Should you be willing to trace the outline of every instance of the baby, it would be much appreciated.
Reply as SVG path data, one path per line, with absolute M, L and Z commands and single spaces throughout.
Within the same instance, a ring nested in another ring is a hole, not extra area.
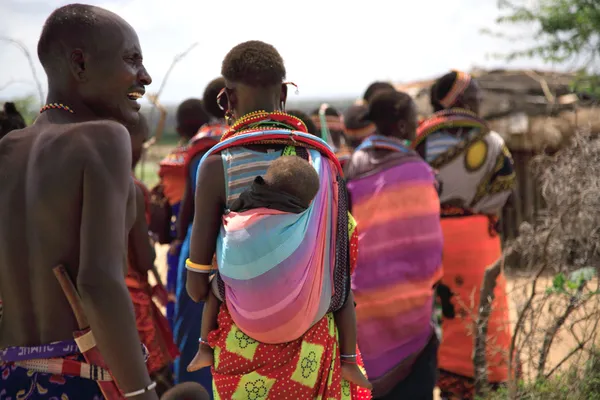
M 256 177 L 251 187 L 240 195 L 230 208 L 231 211 L 240 212 L 258 208 L 268 208 L 291 213 L 301 213 L 307 209 L 319 190 L 319 176 L 311 164 L 297 156 L 282 156 L 271 163 L 264 177 Z M 360 370 L 356 361 L 356 320 L 353 297 L 351 292 L 344 306 L 334 313 L 336 323 L 339 333 L 340 344 L 342 377 L 350 382 L 363 387 L 371 388 L 371 384 Z M 209 295 L 204 307 L 202 319 L 200 343 L 198 352 L 187 368 L 189 372 L 213 365 L 214 358 L 213 351 L 205 340 L 211 331 L 217 329 L 217 319 L 220 302 L 211 290 Z

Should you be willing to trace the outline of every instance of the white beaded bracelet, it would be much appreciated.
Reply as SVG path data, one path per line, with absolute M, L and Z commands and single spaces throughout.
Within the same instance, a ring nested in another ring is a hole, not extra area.
M 152 390 L 156 388 L 157 384 L 156 382 L 152 382 L 151 384 L 144 388 L 139 390 L 127 393 L 123 395 L 125 398 L 129 398 L 137 396 L 143 394 Z

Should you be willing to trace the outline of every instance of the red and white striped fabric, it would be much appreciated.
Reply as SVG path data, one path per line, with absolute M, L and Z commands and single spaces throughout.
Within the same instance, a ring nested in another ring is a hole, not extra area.
M 96 381 L 113 381 L 111 374 L 106 370 L 100 367 L 75 360 L 57 358 L 55 359 L 39 359 L 14 362 L 15 365 L 34 372 L 47 373 L 57 375 L 75 376 Z

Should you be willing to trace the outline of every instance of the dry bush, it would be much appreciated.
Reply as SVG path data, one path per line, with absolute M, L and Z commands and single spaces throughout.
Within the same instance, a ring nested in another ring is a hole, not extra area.
M 600 253 L 600 140 L 586 132 L 580 132 L 573 137 L 570 144 L 554 155 L 541 155 L 532 162 L 532 172 L 539 180 L 547 208 L 534 224 L 525 223 L 521 226 L 519 237 L 505 249 L 505 253 L 517 252 L 523 262 L 518 271 L 511 271 L 516 277 L 511 297 L 518 307 L 513 329 L 513 339 L 510 351 L 510 365 L 514 366 L 520 361 L 523 373 L 521 379 L 513 378 L 504 398 L 515 399 L 538 398 L 527 392 L 552 380 L 562 379 L 565 375 L 582 377 L 586 364 L 594 350 L 600 318 L 598 276 Z M 486 398 L 485 352 L 486 313 L 489 307 L 485 300 L 493 291 L 488 282 L 482 290 L 482 302 L 477 326 L 475 362 L 477 387 L 480 396 Z M 580 379 L 564 380 L 564 384 L 578 387 L 562 387 L 573 399 L 590 397 L 581 393 Z M 502 267 L 499 262 L 488 270 L 491 276 Z M 516 375 L 513 366 L 511 376 Z

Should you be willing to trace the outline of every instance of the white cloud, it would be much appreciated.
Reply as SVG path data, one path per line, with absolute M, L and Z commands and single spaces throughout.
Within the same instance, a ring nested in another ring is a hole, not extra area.
M 252 39 L 264 40 L 276 46 L 286 61 L 288 78 L 299 85 L 302 98 L 358 95 L 374 79 L 405 81 L 431 77 L 453 68 L 469 69 L 474 66 L 502 65 L 487 59 L 486 54 L 509 51 L 514 44 L 483 36 L 479 33 L 482 28 L 492 27 L 498 12 L 495 0 L 429 0 L 409 1 L 365 0 L 353 3 L 336 0 L 307 0 L 294 2 L 229 0 L 225 2 L 174 0 L 106 0 L 90 2 L 116 12 L 133 25 L 138 32 L 144 53 L 145 63 L 154 80 L 149 90 L 157 90 L 174 56 L 196 42 L 200 44 L 174 70 L 163 94 L 164 101 L 176 102 L 192 96 L 200 96 L 207 82 L 219 75 L 221 61 L 229 49 L 240 42 Z M 3 0 L 0 4 L 0 34 L 20 39 L 35 54 L 35 47 L 44 20 L 53 9 L 70 1 Z M 31 75 L 26 60 L 17 49 L 1 43 L 2 63 L 0 67 L 0 87 L 8 80 L 30 80 Z M 16 84 L 0 92 L 1 97 L 19 96 L 32 90 L 32 85 Z M 38 73 L 43 77 L 43 71 L 38 64 Z

